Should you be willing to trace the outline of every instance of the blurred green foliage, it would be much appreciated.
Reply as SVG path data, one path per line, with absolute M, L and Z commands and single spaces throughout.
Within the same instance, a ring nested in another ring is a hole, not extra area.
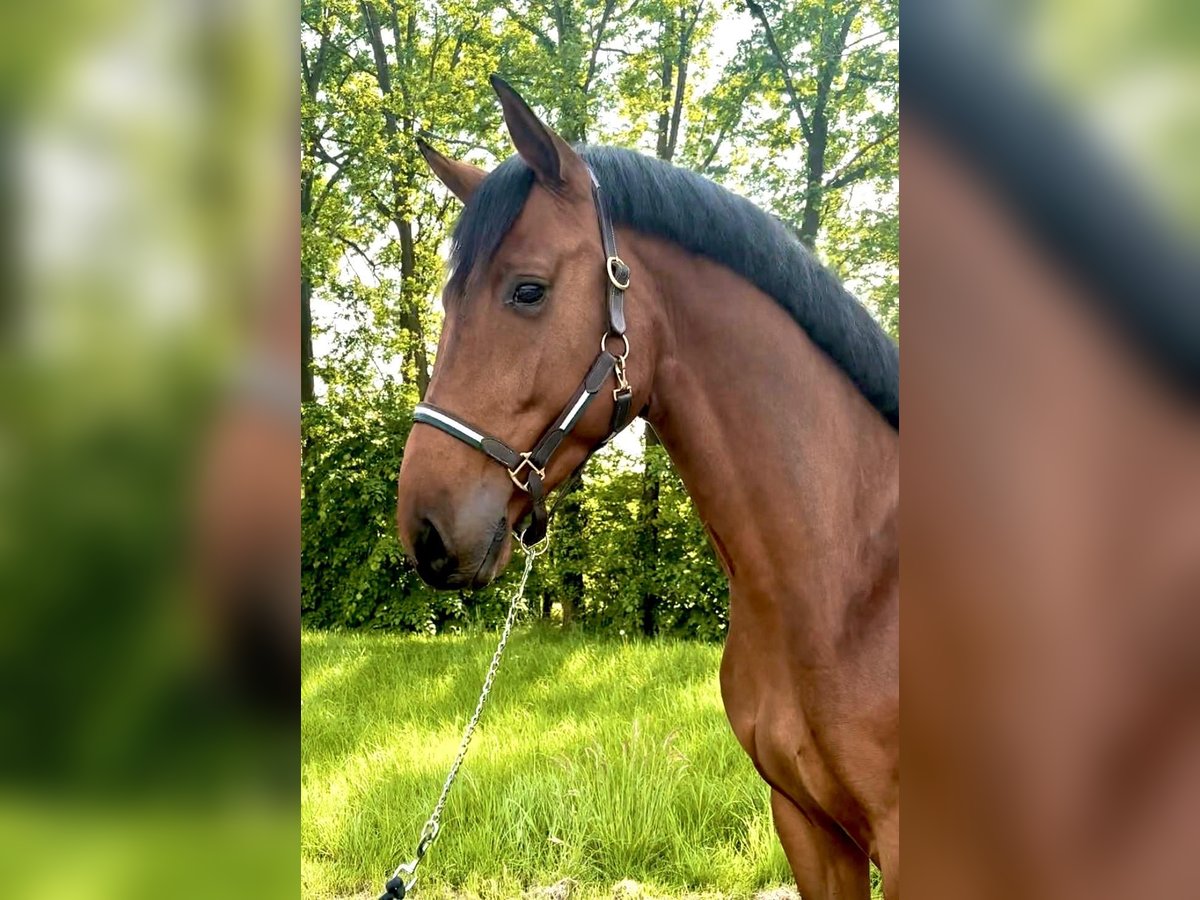
M 0 489 L 0 674 L 6 687 L 0 729 L 0 879 L 7 895 L 35 900 L 83 893 L 97 899 L 295 897 L 296 710 L 251 700 L 227 664 L 241 635 L 222 614 L 233 608 L 197 552 L 197 523 L 214 436 L 233 404 L 243 402 L 242 418 L 294 448 L 294 403 L 241 401 L 241 372 L 271 371 L 270 341 L 286 329 L 286 312 L 294 310 L 295 173 L 294 13 L 255 2 L 226 7 L 108 0 L 60 5 L 52 15 L 8 3 L 0 17 L 0 207 Z M 279 585 L 296 571 L 291 565 L 261 564 L 261 584 Z M 270 636 L 294 646 L 282 616 Z

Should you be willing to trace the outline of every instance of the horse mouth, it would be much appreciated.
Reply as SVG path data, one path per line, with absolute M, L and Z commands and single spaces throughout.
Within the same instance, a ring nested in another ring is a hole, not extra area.
M 509 532 L 507 518 L 501 518 L 495 525 L 490 543 L 478 566 L 472 575 L 464 581 L 463 587 L 481 588 L 491 583 L 499 573 L 502 568 L 501 562 L 507 543 Z
M 406 555 L 422 580 L 436 590 L 475 589 L 489 585 L 503 568 L 508 559 L 506 554 L 508 531 L 507 521 L 502 519 L 494 526 L 487 546 L 475 565 L 472 561 L 460 561 L 456 566 L 454 559 L 441 556 L 431 562 L 409 551 Z

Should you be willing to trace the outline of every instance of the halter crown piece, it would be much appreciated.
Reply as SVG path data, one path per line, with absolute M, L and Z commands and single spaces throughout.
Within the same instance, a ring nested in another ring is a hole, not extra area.
M 503 466 L 516 486 L 530 494 L 533 501 L 533 510 L 529 526 L 516 536 L 525 547 L 537 544 L 545 537 L 548 521 L 545 499 L 545 469 L 558 448 L 600 392 L 610 375 L 615 376 L 614 407 L 608 435 L 601 446 L 611 440 L 631 419 L 632 391 L 626 379 L 626 360 L 630 349 L 625 330 L 624 299 L 630 280 L 630 268 L 617 254 L 615 234 L 610 216 L 603 202 L 598 181 L 588 167 L 606 261 L 604 265 L 607 285 L 608 328 L 600 339 L 600 351 L 581 384 L 558 416 L 529 452 L 519 452 L 500 439 L 445 410 L 428 403 L 419 403 L 414 410 L 414 423 L 432 426 L 482 452 Z M 607 346 L 610 338 L 621 341 L 623 349 L 619 355 L 612 355 Z

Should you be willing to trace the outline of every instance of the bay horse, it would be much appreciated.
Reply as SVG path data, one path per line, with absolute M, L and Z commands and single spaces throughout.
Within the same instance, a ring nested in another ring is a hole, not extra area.
M 888 898 L 899 897 L 899 768 L 898 351 L 868 313 L 782 224 L 744 199 L 694 174 L 627 150 L 568 146 L 502 79 L 492 77 L 517 154 L 489 173 L 420 144 L 433 173 L 466 205 L 453 233 L 450 277 L 443 294 L 445 320 L 428 392 L 402 456 L 397 514 L 399 536 L 423 578 L 438 588 L 487 584 L 507 565 L 513 549 L 511 533 L 551 489 L 569 477 L 625 418 L 619 406 L 639 412 L 656 430 L 682 477 L 730 582 L 729 631 L 720 670 L 721 694 L 734 734 L 770 788 L 774 825 L 805 900 L 870 897 L 869 859 L 880 865 Z
M 905 3 L 905 42 L 901 52 L 906 365 L 903 390 L 911 396 L 905 449 L 905 604 L 904 673 L 907 887 L 929 900 L 1129 900 L 1196 896 L 1197 809 L 1200 805 L 1200 315 L 1200 255 L 1108 148 L 1100 148 L 1068 101 L 1037 81 L 1038 67 L 975 17 L 949 15 L 943 4 Z

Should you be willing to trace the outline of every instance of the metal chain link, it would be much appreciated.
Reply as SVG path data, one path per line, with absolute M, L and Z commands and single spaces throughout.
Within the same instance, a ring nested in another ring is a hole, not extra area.
M 449 793 L 464 760 L 474 732 L 490 694 L 491 687 L 498 670 L 500 662 L 518 613 L 525 609 L 524 593 L 534 560 L 545 552 L 549 543 L 547 537 L 537 544 L 528 547 L 518 539 L 517 544 L 523 549 L 525 557 L 523 571 L 510 600 L 508 611 L 499 642 L 491 660 L 475 710 L 467 724 L 455 759 L 450 769 L 437 802 L 420 835 L 415 858 L 410 862 L 399 865 L 393 873 L 392 878 L 415 875 L 416 868 L 440 833 L 440 818 L 448 798 Z M 411 890 L 415 882 L 415 876 L 407 884 L 407 890 Z

